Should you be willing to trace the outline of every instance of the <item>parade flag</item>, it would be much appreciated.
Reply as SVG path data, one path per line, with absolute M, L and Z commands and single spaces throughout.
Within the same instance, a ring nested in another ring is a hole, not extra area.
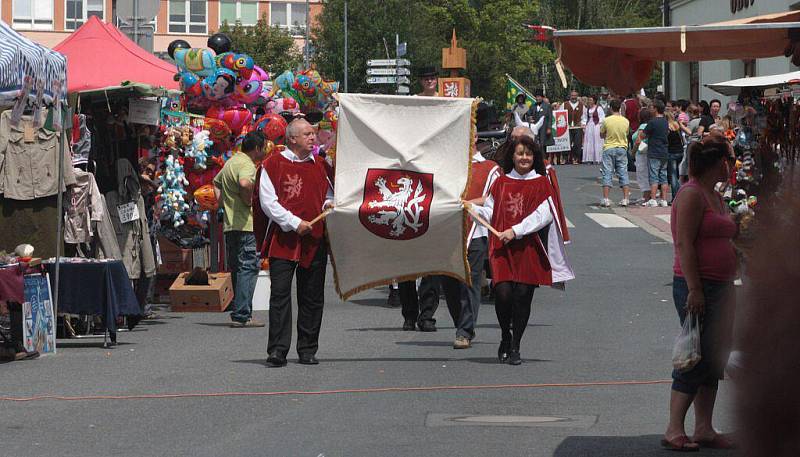
M 507 82 L 507 94 L 506 109 L 511 110 L 516 102 L 516 98 L 518 94 L 523 93 L 526 95 L 526 104 L 529 108 L 536 102 L 532 96 L 532 92 L 525 88 L 508 74 L 506 74 Z
M 553 145 L 547 147 L 547 153 L 555 152 L 568 151 L 571 149 L 569 132 L 568 118 L 568 114 L 567 110 L 553 110 L 553 122 L 552 129 L 554 141 Z
M 340 109 L 335 159 L 334 210 L 326 219 L 337 292 L 344 299 L 360 291 L 396 280 L 410 280 L 422 275 L 445 274 L 468 282 L 469 268 L 466 259 L 466 234 L 470 226 L 460 203 L 467 186 L 473 148 L 474 116 L 477 105 L 473 98 L 413 97 L 355 94 L 339 94 Z

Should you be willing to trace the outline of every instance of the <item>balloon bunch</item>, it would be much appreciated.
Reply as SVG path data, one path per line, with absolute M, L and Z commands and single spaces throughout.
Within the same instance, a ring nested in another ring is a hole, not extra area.
M 327 81 L 322 78 L 318 71 L 312 69 L 308 69 L 296 74 L 290 71 L 286 71 L 277 77 L 273 83 L 271 96 L 275 99 L 283 99 L 290 98 L 296 101 L 300 105 L 300 109 L 305 112 L 310 111 L 324 111 L 334 100 L 334 94 L 338 89 L 338 82 Z
M 159 178 L 161 183 L 158 189 L 158 200 L 160 204 L 161 212 L 161 220 L 171 222 L 173 227 L 177 228 L 184 224 L 183 214 L 191 208 L 184 198 L 187 193 L 184 187 L 189 184 L 183 170 L 182 159 L 177 159 L 171 154 L 165 159 L 165 169 Z

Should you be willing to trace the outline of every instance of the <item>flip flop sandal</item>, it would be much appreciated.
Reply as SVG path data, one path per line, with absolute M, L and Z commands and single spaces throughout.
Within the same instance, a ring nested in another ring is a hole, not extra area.
M 722 434 L 717 434 L 713 439 L 709 440 L 700 440 L 695 442 L 702 448 L 717 449 L 723 449 L 727 450 L 736 449 L 736 444 L 731 440 Z
M 700 449 L 700 447 L 694 443 L 685 435 L 680 435 L 682 436 L 677 437 L 672 440 L 668 440 L 664 437 L 661 441 L 661 446 L 667 450 L 679 452 L 698 452 Z M 687 446 L 688 445 L 695 445 L 693 446 Z

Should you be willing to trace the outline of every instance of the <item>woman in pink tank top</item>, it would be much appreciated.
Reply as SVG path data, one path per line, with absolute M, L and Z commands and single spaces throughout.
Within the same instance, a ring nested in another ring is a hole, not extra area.
M 671 227 L 675 250 L 673 296 L 681 325 L 689 313 L 700 315 L 701 360 L 693 369 L 683 372 L 673 371 L 669 423 L 662 442 L 663 447 L 679 451 L 696 451 L 701 447 L 732 449 L 733 444 L 730 439 L 715 431 L 712 424 L 713 410 L 719 381 L 722 377 L 728 356 L 730 337 L 732 333 L 734 298 L 732 282 L 737 272 L 736 256 L 732 242 L 737 232 L 737 227 L 720 196 L 714 189 L 716 183 L 727 181 L 735 158 L 731 146 L 724 138 L 711 136 L 702 143 L 697 142 L 690 145 L 689 182 L 680 189 L 672 206 Z M 686 413 L 693 403 L 695 407 L 695 430 L 691 439 L 687 437 L 684 424 Z

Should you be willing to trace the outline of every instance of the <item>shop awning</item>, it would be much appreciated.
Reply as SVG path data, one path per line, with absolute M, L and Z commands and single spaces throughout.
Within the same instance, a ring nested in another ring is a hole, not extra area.
M 4 22 L 0 20 L 0 106 L 11 105 L 19 95 L 23 85 L 24 77 L 29 76 L 43 83 L 45 103 L 52 102 L 54 86 L 60 86 L 60 93 L 63 100 L 65 95 L 64 86 L 66 78 L 67 61 L 63 55 L 38 44 L 21 35 Z M 34 84 L 29 95 L 31 101 L 36 99 L 38 84 Z
M 621 95 L 638 91 L 648 80 L 657 61 L 669 61 L 740 60 L 781 56 L 789 43 L 789 31 L 793 29 L 800 30 L 800 11 L 791 11 L 705 25 L 620 29 L 573 30 L 555 31 L 553 36 L 560 63 L 569 68 L 578 79 L 586 84 L 607 87 Z
M 728 81 L 704 85 L 715 91 L 727 96 L 738 95 L 742 88 L 754 88 L 763 89 L 786 86 L 790 84 L 796 84 L 800 83 L 800 71 L 782 74 L 754 77 L 741 78 Z
M 131 81 L 156 87 L 163 87 L 167 89 L 178 89 L 178 83 L 172 78 L 176 71 L 175 67 L 141 48 L 111 24 L 105 23 L 93 16 L 81 27 L 53 49 L 67 56 L 68 92 L 73 93 L 99 90 L 119 86 L 125 81 Z

